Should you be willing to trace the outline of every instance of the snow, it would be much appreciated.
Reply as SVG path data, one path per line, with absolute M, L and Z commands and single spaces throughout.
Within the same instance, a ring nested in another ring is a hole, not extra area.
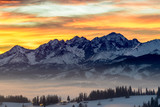
M 31 65 L 42 64 L 46 65 L 46 69 L 47 67 L 47 63 L 48 65 L 55 64 L 66 64 L 73 66 L 73 65 L 77 65 L 83 69 L 84 70 L 89 67 L 88 72 L 85 73 L 86 78 L 93 78 L 94 73 L 89 70 L 91 68 L 80 62 L 86 62 L 88 64 L 93 63 L 97 61 L 102 61 L 106 62 L 110 64 L 122 61 L 128 58 L 124 56 L 133 56 L 137 57 L 142 55 L 151 54 L 159 54 L 160 56 L 160 40 L 155 40 L 144 43 L 139 43 L 136 39 L 132 40 L 130 40 L 126 39 L 123 35 L 119 34 L 117 34 L 113 32 L 107 36 L 104 36 L 100 38 L 96 38 L 90 41 L 85 38 L 81 37 L 76 37 L 72 39 L 65 42 L 66 41 L 60 41 L 56 40 L 56 39 L 45 44 L 34 50 L 29 50 L 19 46 L 16 46 L 9 51 L 1 55 L 0 56 L 0 69 L 3 65 L 19 63 L 17 64 L 23 63 Z M 118 75 L 126 76 L 137 79 L 141 79 L 144 78 L 140 75 L 149 76 L 149 73 L 148 73 L 144 71 L 143 73 L 139 72 L 137 72 L 144 68 L 144 70 L 151 65 L 142 65 L 138 66 L 133 64 L 134 65 L 124 66 L 119 65 L 115 68 L 108 68 L 102 72 L 101 71 L 103 77 L 106 75 L 115 75 L 120 74 Z M 90 56 L 89 53 L 84 53 L 88 51 L 90 52 L 90 50 L 94 51 L 93 55 Z M 133 72 L 125 72 L 125 71 L 128 67 L 129 71 L 135 71 Z M 102 45 L 102 44 L 106 44 L 106 49 L 104 45 L 104 51 Z M 2 68 L 5 72 L 8 68 Z M 126 46 L 125 43 L 129 43 Z M 85 55 L 89 56 L 90 57 L 86 57 Z M 18 68 L 14 68 L 17 70 L 18 71 Z M 120 45 L 121 47 L 118 46 Z
M 0 59 L 0 66 L 1 66 L 8 63 L 10 60 L 14 55 L 10 55 L 12 56 L 5 57 L 2 59 Z
M 96 61 L 97 60 L 112 60 L 118 57 L 123 55 L 127 50 L 128 49 L 123 49 L 125 50 L 111 51 L 106 51 L 98 53 L 91 58 L 90 60 Z
M 47 63 L 51 63 L 64 64 L 74 64 L 78 63 L 79 58 L 78 60 L 77 56 L 73 55 L 75 54 L 70 53 L 66 53 L 66 54 L 58 56 L 52 56 L 48 57 L 44 60 L 43 61 L 42 63 L 46 64 Z
M 0 65 L 1 66 L 8 63 L 12 62 L 13 63 L 19 63 L 24 62 L 32 65 L 37 64 L 41 64 L 43 61 L 43 64 L 51 63 L 64 64 L 77 64 L 79 61 L 80 60 L 78 59 L 83 60 L 85 59 L 85 50 L 82 48 L 78 48 L 79 45 L 86 46 L 91 46 L 86 44 L 90 43 L 95 53 L 90 59 L 86 59 L 88 60 L 94 61 L 101 60 L 105 60 L 110 61 L 111 59 L 114 63 L 114 59 L 120 56 L 137 56 L 135 57 L 141 56 L 147 54 L 160 54 L 160 40 L 158 40 L 158 39 L 143 43 L 139 43 L 136 39 L 130 40 L 127 39 L 122 35 L 118 33 L 112 32 L 112 33 L 106 36 L 104 36 L 100 38 L 96 38 L 89 42 L 90 41 L 83 37 L 81 37 L 81 38 L 77 36 L 72 39 L 65 42 L 63 41 L 59 41 L 56 39 L 47 43 L 32 51 L 24 48 L 20 46 L 16 46 L 14 47 L 9 51 L 3 54 L 5 56 L 0 59 L 1 64 Z M 64 50 L 69 52 L 64 53 L 64 55 L 60 56 L 55 56 L 56 50 L 50 50 L 47 48 L 50 46 L 50 44 L 53 49 L 57 46 L 55 45 L 60 45 L 59 51 L 60 50 Z M 38 52 L 42 54 L 42 55 L 45 54 L 45 49 L 48 49 L 47 51 L 49 51 L 44 58 L 40 62 L 36 62 L 36 58 L 35 53 Z M 104 42 L 107 44 L 107 49 L 108 50 L 105 50 L 98 52 L 99 49 Z M 130 47 L 125 47 L 125 43 L 128 43 L 132 46 Z M 116 44 L 119 44 L 124 47 L 119 48 Z M 72 48 L 70 45 L 70 44 L 75 44 Z M 111 43 L 112 44 L 108 44 L 109 40 Z M 18 56 L 15 56 L 15 52 L 16 54 Z M 116 60 L 117 62 L 120 60 Z M 120 62 L 122 60 L 121 58 Z
M 147 75 L 145 76 L 149 76 L 149 72 L 139 72 L 139 70 L 144 68 L 150 66 L 149 64 L 144 64 L 140 66 L 131 65 L 127 66 L 130 70 L 130 72 L 127 72 L 125 69 L 127 68 L 125 66 L 121 66 L 115 67 L 105 70 L 104 71 L 102 75 L 115 75 L 126 76 L 132 78 L 134 78 L 136 80 L 140 80 L 144 77 L 141 76 Z
M 76 48 L 78 47 L 76 46 L 72 47 L 68 46 L 65 48 L 70 52 L 78 56 L 79 57 L 83 57 L 81 58 L 85 57 L 84 53 L 85 55 L 84 50 Z
M 16 53 L 14 57 L 10 59 L 9 63 L 14 63 L 12 64 L 17 63 L 27 63 L 28 61 L 28 60 L 25 54 L 21 53 L 17 53 L 17 55 Z
M 117 56 L 117 55 L 111 52 L 102 52 L 100 53 L 99 53 L 92 58 L 93 61 L 100 60 L 104 59 L 107 60 L 115 59 Z
M 26 55 L 28 59 L 30 64 L 33 65 L 37 63 L 35 59 L 35 54 L 36 53 L 32 52 L 27 54 Z
M 25 106 L 26 107 L 33 107 L 31 103 L 17 103 L 4 102 L 4 104 L 3 102 L 1 106 L 0 104 L 0 107 L 5 107 L 5 105 L 8 107 L 24 107 L 22 105 L 24 104 Z
M 26 49 L 23 47 L 17 45 L 13 47 L 10 51 L 13 53 L 17 52 L 24 53 L 30 50 Z
M 143 105 L 143 102 L 147 102 L 151 100 L 151 97 L 156 97 L 154 96 L 132 96 L 129 98 L 123 98 L 125 97 L 118 98 L 114 98 L 111 102 L 111 99 L 103 100 L 89 101 L 87 105 L 89 106 L 87 107 L 134 107 L 134 105 L 138 106 L 139 105 Z M 78 104 L 76 103 L 72 103 L 70 104 L 64 105 L 56 104 L 58 105 L 47 106 L 50 107 L 72 107 L 72 105 L 75 105 L 75 107 L 78 107 Z M 101 106 L 97 106 L 97 105 L 99 101 L 102 105 Z
M 110 41 L 115 41 L 121 44 L 122 46 L 126 40 L 127 41 L 128 41 L 124 36 L 119 33 L 111 32 L 113 33 L 111 33 L 105 37 L 104 35 L 104 38 Z
M 158 104 L 160 104 L 160 99 L 158 99 Z
M 125 54 L 125 55 L 132 56 L 137 56 L 135 57 L 141 56 L 147 54 L 153 54 L 158 53 L 156 54 L 160 53 L 160 46 L 159 48 L 160 44 L 160 40 L 152 40 L 154 41 L 150 41 L 139 45 L 134 48 L 126 53 Z
M 111 100 L 112 99 L 98 100 L 92 101 L 88 101 L 87 105 L 89 106 L 87 107 L 134 107 L 134 105 L 136 106 L 143 105 L 144 102 L 146 102 L 146 103 L 151 100 L 152 96 L 153 98 L 157 97 L 153 95 L 148 96 L 150 95 L 147 95 L 143 96 L 132 96 L 129 98 L 122 97 L 118 98 L 114 98 Z M 72 105 L 75 105 L 75 107 L 78 107 L 79 104 L 77 103 L 70 103 L 66 105 L 64 105 L 58 104 L 46 106 L 47 107 L 72 107 Z M 6 107 L 4 106 L 7 105 L 7 107 L 22 107 L 23 103 L 3 103 L 3 105 L 1 106 L 0 107 Z M 32 106 L 32 104 L 30 103 L 25 103 L 25 105 L 24 103 L 25 107 L 39 107 L 37 106 Z M 96 105 L 100 102 L 101 104 L 101 106 Z M 83 102 L 82 103 L 83 105 Z

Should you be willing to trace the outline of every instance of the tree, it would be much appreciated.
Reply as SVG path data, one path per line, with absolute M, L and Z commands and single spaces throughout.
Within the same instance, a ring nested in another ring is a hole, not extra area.
M 42 104 L 40 105 L 46 106 L 51 104 L 55 104 L 61 101 L 61 97 L 60 99 L 57 95 L 47 95 L 49 96 L 44 96 L 38 97 L 38 96 L 33 98 L 32 103 L 33 101 L 33 105 L 37 105 L 35 106 Z
M 87 94 L 85 93 L 84 92 L 83 99 L 85 102 L 88 98 L 87 99 Z
M 125 98 L 129 98 L 130 97 L 128 92 L 125 96 Z
M 80 102 L 79 107 L 83 107 L 83 104 L 81 103 Z
M 147 87 L 146 90 L 146 95 L 150 94 L 149 93 Z
M 46 98 L 47 97 L 43 96 L 41 98 L 41 103 L 42 103 L 44 107 L 46 107 Z
M 23 107 L 25 107 L 24 103 L 22 106 Z
M 129 95 L 132 95 L 132 88 L 133 87 L 129 86 L 129 91 L 128 89 Z
M 151 101 L 151 105 L 154 105 L 154 100 L 152 96 Z
M 67 99 L 68 102 L 70 102 L 70 96 L 68 96 Z
M 160 87 L 158 87 L 157 96 L 159 99 L 160 95 Z
M 86 103 L 84 107 L 88 107 Z
M 99 102 L 98 102 L 97 106 L 98 104 L 98 106 L 102 104 Z
M 36 103 L 37 100 L 35 96 L 32 100 L 33 104 L 33 105 L 37 105 L 37 101 Z
M 39 105 L 39 97 L 38 95 L 36 101 L 37 105 Z
M 143 106 L 141 107 L 160 107 L 160 105 L 158 105 L 158 98 L 155 98 L 155 100 L 152 96 L 151 101 L 148 101 L 148 103 L 143 103 Z
M 75 107 L 75 105 L 71 106 L 74 107 Z
M 80 93 L 79 96 L 80 103 L 82 100 L 83 102 L 83 97 L 84 99 L 83 94 L 84 93 Z

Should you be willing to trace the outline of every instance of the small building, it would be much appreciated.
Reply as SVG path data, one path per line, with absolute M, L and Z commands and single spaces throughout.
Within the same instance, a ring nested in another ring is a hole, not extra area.
M 61 101 L 61 105 L 67 105 L 68 101 Z

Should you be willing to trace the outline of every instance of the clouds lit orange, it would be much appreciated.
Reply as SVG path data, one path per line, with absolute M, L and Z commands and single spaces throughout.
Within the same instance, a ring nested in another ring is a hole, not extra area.
M 89 39 L 92 39 L 97 36 L 102 36 L 107 34 L 111 32 L 117 32 L 121 33 L 129 39 L 137 38 L 142 42 L 148 41 L 154 39 L 160 39 L 160 9 L 159 5 L 160 1 L 158 0 L 98 0 L 38 0 L 0 0 L 0 36 L 1 40 L 0 49 L 0 54 L 6 51 L 15 45 L 20 45 L 28 48 L 33 49 L 37 47 L 41 44 L 45 43 L 53 39 L 62 39 L 66 40 L 71 38 L 76 35 L 83 36 Z

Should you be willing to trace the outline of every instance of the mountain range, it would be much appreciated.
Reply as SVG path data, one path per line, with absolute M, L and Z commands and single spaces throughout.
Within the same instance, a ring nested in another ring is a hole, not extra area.
M 84 37 L 80 37 L 76 36 L 72 39 L 66 41 L 62 40 L 60 41 L 56 39 L 52 40 L 47 43 L 40 46 L 34 50 L 26 49 L 20 46 L 15 46 L 11 49 L 3 54 L 0 55 L 0 71 L 1 75 L 11 75 L 15 74 L 19 76 L 25 76 L 29 75 L 50 78 L 48 77 L 63 78 L 79 78 L 77 77 L 84 78 L 101 78 L 118 77 L 120 76 L 124 78 L 133 78 L 138 79 L 147 78 L 151 77 L 158 78 L 159 74 L 160 66 L 160 40 L 157 39 L 143 43 L 139 42 L 137 39 L 129 40 L 119 33 L 113 32 L 109 34 L 102 37 L 97 37 L 92 40 L 89 40 Z

